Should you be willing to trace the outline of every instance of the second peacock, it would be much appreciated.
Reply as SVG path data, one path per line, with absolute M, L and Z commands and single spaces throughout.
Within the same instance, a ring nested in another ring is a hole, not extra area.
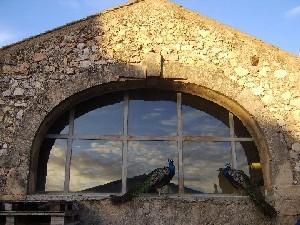
M 238 189 L 243 189 L 249 196 L 254 203 L 263 214 L 270 217 L 276 217 L 277 213 L 273 206 L 272 206 L 267 202 L 266 201 L 264 197 L 256 185 L 251 183 L 250 179 L 244 172 L 244 171 L 231 168 L 231 164 L 226 164 L 224 168 L 219 168 L 219 176 L 222 176 L 226 178 L 232 185 L 234 187 Z

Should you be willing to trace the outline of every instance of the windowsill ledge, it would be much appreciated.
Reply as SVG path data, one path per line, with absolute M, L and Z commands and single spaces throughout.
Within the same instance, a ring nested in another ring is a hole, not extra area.
M 215 200 L 226 201 L 239 201 L 243 199 L 248 199 L 248 196 L 223 194 L 185 194 L 181 195 L 173 194 L 167 195 L 161 194 L 161 196 L 155 195 L 143 195 L 137 198 L 141 199 L 145 199 L 154 200 L 152 199 L 161 200 L 166 200 L 173 199 L 188 201 L 205 201 L 210 200 L 217 201 Z M 72 201 L 99 200 L 103 200 L 110 199 L 109 194 L 86 193 L 82 194 L 83 193 L 67 193 L 69 194 L 61 193 L 49 193 L 45 194 L 35 194 L 27 195 L 26 198 L 27 201 Z

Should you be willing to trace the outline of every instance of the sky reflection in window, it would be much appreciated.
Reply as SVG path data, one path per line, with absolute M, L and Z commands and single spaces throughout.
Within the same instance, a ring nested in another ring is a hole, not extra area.
M 182 115 L 183 121 L 183 135 L 195 135 L 212 136 L 229 137 L 230 133 L 228 121 L 229 121 L 228 115 L 228 111 L 212 102 L 200 98 L 195 96 L 189 95 L 183 95 Z
M 222 193 L 222 190 L 219 185 L 218 173 L 217 169 L 224 167 L 225 164 L 231 162 L 230 151 L 230 143 L 226 142 L 184 142 L 183 155 L 184 177 L 184 184 L 186 193 Z
M 111 97 L 110 95 L 106 96 L 99 97 L 78 105 L 76 109 L 74 125 L 74 130 L 75 134 L 83 134 L 106 135 L 118 135 L 122 134 L 123 130 L 123 112 L 124 108 L 123 101 L 123 95 L 118 95 Z
M 114 192 L 121 192 L 121 185 L 122 163 L 122 142 L 104 141 L 92 141 L 84 140 L 82 141 L 74 141 L 72 147 L 72 159 L 71 163 L 70 186 L 70 191 L 97 192 L 105 193 Z
M 47 148 L 52 145 L 47 165 L 47 175 L 46 179 L 45 190 L 46 192 L 51 191 L 62 191 L 64 190 L 65 170 L 66 148 L 67 150 L 67 141 L 65 140 L 58 139 L 54 140 L 48 139 L 47 141 L 46 139 L 42 148 Z M 43 149 L 46 151 L 49 149 Z
M 129 109 L 129 135 L 154 135 L 158 136 L 169 135 L 176 135 L 177 131 L 177 120 L 176 97 L 176 93 L 167 93 L 158 91 L 153 93 L 134 92 L 130 94 Z

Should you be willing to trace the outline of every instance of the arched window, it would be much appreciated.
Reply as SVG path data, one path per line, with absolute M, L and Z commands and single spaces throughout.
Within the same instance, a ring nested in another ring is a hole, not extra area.
M 120 193 L 143 180 L 145 175 L 156 168 L 166 166 L 168 157 L 175 160 L 176 173 L 167 191 L 171 193 L 188 193 L 192 194 L 211 193 L 237 193 L 218 177 L 218 168 L 223 167 L 226 163 L 230 163 L 236 168 L 244 170 L 256 184 L 263 185 L 261 169 L 253 166 L 260 162 L 259 155 L 252 138 L 240 120 L 224 108 L 214 103 L 194 95 L 154 89 L 140 89 L 122 92 L 106 94 L 78 104 L 55 121 L 49 130 L 41 146 L 39 156 L 36 188 L 37 192 L 64 192 L 107 193 Z

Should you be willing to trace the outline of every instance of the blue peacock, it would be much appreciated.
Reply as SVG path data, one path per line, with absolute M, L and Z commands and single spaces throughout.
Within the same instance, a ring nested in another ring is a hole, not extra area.
M 243 189 L 249 196 L 254 203 L 263 214 L 270 217 L 276 217 L 277 213 L 273 206 L 272 206 L 267 202 L 262 194 L 259 190 L 257 186 L 251 183 L 250 178 L 241 170 L 233 169 L 230 164 L 226 164 L 224 168 L 219 168 L 219 176 L 222 176 L 226 178 L 232 185 L 234 187 L 238 189 Z
M 149 193 L 154 192 L 166 185 L 169 184 L 175 174 L 175 168 L 174 161 L 170 159 L 168 159 L 168 166 L 166 167 L 161 168 L 157 168 L 151 172 L 147 175 L 142 183 L 132 188 L 122 196 L 111 195 L 111 200 L 113 204 L 119 204 L 124 203 L 131 200 L 135 197 L 138 196 L 143 193 Z

